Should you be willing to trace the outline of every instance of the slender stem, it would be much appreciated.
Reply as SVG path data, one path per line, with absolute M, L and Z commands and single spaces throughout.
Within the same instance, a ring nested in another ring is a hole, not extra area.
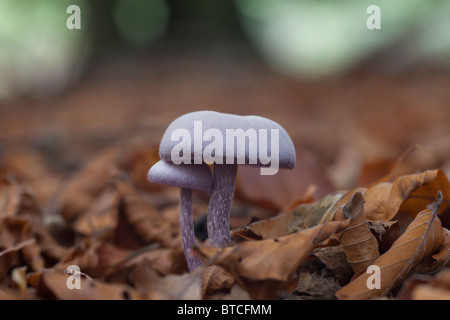
M 234 194 L 237 170 L 237 164 L 215 164 L 214 166 L 213 181 L 213 185 L 208 210 L 208 216 L 207 226 L 209 239 L 212 246 L 219 247 L 225 247 L 229 243 L 230 235 L 230 228 L 229 224 L 231 208 Z
M 191 255 L 191 249 L 195 246 L 196 242 L 194 230 L 193 220 L 192 197 L 192 193 L 191 189 L 184 188 L 180 188 L 180 210 L 179 214 L 181 235 L 182 239 L 182 243 L 187 264 L 190 272 L 194 271 L 198 267 L 202 265 L 200 257 Z

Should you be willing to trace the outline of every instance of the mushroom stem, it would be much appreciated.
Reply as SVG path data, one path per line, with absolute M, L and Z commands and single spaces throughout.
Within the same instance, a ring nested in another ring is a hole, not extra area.
M 202 265 L 200 257 L 191 255 L 191 249 L 195 246 L 196 242 L 194 230 L 193 220 L 192 197 L 192 190 L 187 188 L 180 188 L 180 210 L 179 214 L 181 235 L 182 239 L 182 243 L 187 264 L 190 272 L 194 271 L 198 267 Z
M 229 224 L 231 207 L 234 194 L 237 171 L 237 164 L 214 164 L 213 183 L 208 210 L 207 223 L 208 234 L 211 245 L 217 247 L 225 247 L 229 243 L 230 235 L 230 228 Z

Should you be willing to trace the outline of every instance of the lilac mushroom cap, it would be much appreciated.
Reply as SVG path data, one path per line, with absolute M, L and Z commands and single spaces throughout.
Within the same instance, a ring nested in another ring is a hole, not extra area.
M 244 116 L 208 111 L 198 111 L 183 115 L 173 121 L 166 130 L 161 141 L 159 151 L 160 158 L 169 162 L 174 162 L 174 155 L 178 162 L 182 158 L 183 163 L 203 163 L 214 164 L 213 183 L 208 210 L 208 235 L 213 246 L 222 247 L 226 246 L 230 237 L 229 222 L 232 201 L 233 199 L 238 165 L 252 165 L 261 167 L 261 173 L 266 172 L 269 162 L 272 170 L 272 161 L 276 161 L 276 169 L 266 174 L 275 174 L 279 168 L 291 169 L 295 166 L 296 160 L 295 148 L 290 137 L 283 127 L 271 120 L 263 117 L 251 115 Z
M 201 259 L 197 256 L 191 255 L 192 248 L 195 246 L 196 242 L 193 223 L 192 194 L 192 189 L 199 190 L 204 192 L 210 194 L 212 186 L 212 175 L 209 166 L 205 164 L 195 165 L 183 165 L 185 164 L 176 165 L 172 163 L 161 160 L 150 168 L 148 175 L 148 180 L 155 183 L 159 183 L 172 186 L 176 186 L 180 188 L 180 199 L 179 212 L 180 228 L 183 248 L 189 271 L 193 271 L 201 265 Z
M 181 116 L 173 121 L 166 130 L 162 138 L 159 148 L 159 158 L 172 163 L 172 151 L 180 141 L 178 140 L 172 140 L 172 135 L 175 130 L 180 129 L 186 130 L 191 136 L 191 142 L 190 146 L 191 152 L 191 159 L 194 160 L 195 142 L 194 122 L 199 120 L 202 124 L 202 131 L 204 132 L 210 129 L 219 130 L 224 138 L 227 130 L 236 130 L 241 129 L 245 132 L 249 129 L 253 129 L 257 132 L 261 129 L 271 130 L 278 129 L 279 135 L 279 168 L 290 169 L 294 168 L 296 161 L 296 154 L 294 145 L 289 135 L 283 127 L 272 120 L 260 116 L 248 115 L 243 116 L 206 110 L 192 112 Z M 234 147 L 235 162 L 239 158 L 244 158 L 246 165 L 264 166 L 260 161 L 259 156 L 256 164 L 250 164 L 250 147 L 247 140 L 245 148 L 242 153 L 237 150 L 237 143 Z M 222 158 L 224 164 L 226 161 L 226 143 L 223 143 L 222 150 Z M 202 136 L 202 140 L 201 151 L 202 153 L 211 142 L 204 140 Z M 270 139 L 269 138 L 267 149 L 270 154 L 272 147 Z
M 195 165 L 184 165 L 186 164 L 176 165 L 172 163 L 160 160 L 149 169 L 147 179 L 152 182 L 172 186 L 176 186 L 181 188 L 192 189 L 202 191 L 209 195 L 211 193 L 212 181 L 212 174 L 209 166 L 205 164 Z

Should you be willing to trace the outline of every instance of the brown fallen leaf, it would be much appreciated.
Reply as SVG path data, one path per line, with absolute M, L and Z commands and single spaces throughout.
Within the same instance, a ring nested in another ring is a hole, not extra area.
M 12 177 L 8 176 L 0 176 L 0 217 L 10 217 L 16 215 L 17 212 L 20 205 L 21 197 L 21 191 L 17 184 L 12 181 Z
M 27 182 L 44 177 L 49 174 L 49 169 L 43 156 L 33 148 L 26 146 L 13 146 L 7 150 L 9 151 L 2 155 L 0 167 L 0 171 L 3 171 L 13 173 L 21 183 L 25 181 Z
M 179 225 L 172 222 L 167 219 L 148 201 L 141 195 L 137 189 L 124 179 L 116 179 L 115 183 L 120 199 L 119 214 L 122 214 L 125 221 L 131 228 L 133 233 L 139 237 L 145 244 L 158 242 L 165 247 L 174 247 L 181 246 L 181 241 L 179 229 Z
M 164 277 L 156 277 L 153 269 L 148 265 L 142 264 L 138 266 L 139 272 L 134 274 L 135 280 L 150 277 L 151 281 L 142 280 L 143 282 L 147 282 L 145 288 L 139 291 L 143 293 L 148 297 L 149 295 L 153 300 L 155 296 L 160 298 L 164 297 L 164 299 L 187 300 L 200 300 L 203 298 L 201 289 L 202 283 L 201 279 L 202 275 L 199 269 L 198 272 L 186 273 L 179 275 L 168 275 Z
M 35 238 L 32 232 L 32 226 L 29 220 L 24 217 L 8 217 L 0 220 L 0 249 L 4 250 L 15 246 L 27 240 Z M 40 253 L 40 246 L 34 241 L 20 248 L 21 256 L 32 271 L 39 271 L 44 267 L 45 263 L 43 258 Z
M 321 242 L 328 239 L 330 236 L 348 226 L 349 220 L 342 221 L 334 221 L 282 237 L 257 241 L 247 241 L 239 243 L 234 246 L 223 248 L 203 247 L 199 248 L 200 253 L 212 263 L 224 267 L 228 272 L 244 277 L 260 280 L 269 279 L 283 281 L 287 281 L 294 272 L 307 258 L 314 248 Z
M 134 145 L 124 147 L 124 149 L 119 160 L 119 167 L 129 175 L 134 185 L 143 190 L 150 192 L 154 192 L 161 191 L 164 187 L 164 185 L 148 181 L 147 176 L 148 171 L 156 162 L 160 160 L 159 155 L 159 145 L 150 145 L 139 143 L 132 144 Z
M 39 214 L 39 210 L 33 197 L 32 191 L 28 188 L 22 186 L 18 184 L 14 177 L 10 175 L 0 175 L 0 218 L 7 217 L 11 217 L 20 214 L 26 214 L 35 215 Z
M 434 210 L 426 209 L 420 212 L 406 230 L 404 234 L 397 239 L 389 250 L 372 263 L 380 268 L 380 288 L 368 289 L 367 282 L 371 274 L 364 273 L 348 284 L 336 293 L 337 298 L 342 299 L 368 299 L 387 295 L 393 289 L 402 281 L 406 278 L 410 271 L 420 263 L 422 259 L 434 253 L 441 246 L 444 241 L 444 237 L 441 223 L 437 215 L 439 204 Z M 442 196 L 440 193 L 440 199 L 442 202 Z
M 407 213 L 414 217 L 419 212 L 425 209 L 429 203 L 433 200 L 438 191 L 442 192 L 445 200 L 442 204 L 438 214 L 442 213 L 447 208 L 450 194 L 450 183 L 445 173 L 441 170 L 430 170 L 420 173 L 401 176 L 390 182 L 381 182 L 373 185 L 368 188 L 359 188 L 348 191 L 346 195 L 340 200 L 339 205 L 343 205 L 348 202 L 352 195 L 358 191 L 363 194 L 365 201 L 365 213 L 367 220 L 380 220 L 389 221 L 399 212 Z
M 85 212 L 78 217 L 73 223 L 73 230 L 78 233 L 84 235 L 100 237 L 108 236 L 113 231 L 117 224 L 119 206 L 120 198 L 116 190 L 112 187 L 108 187 L 86 208 Z
M 4 250 L 0 251 L 0 282 L 4 281 L 3 280 L 12 268 L 19 265 L 20 257 L 20 251 L 22 248 L 35 242 L 35 239 L 28 239 Z
M 337 210 L 333 220 L 343 220 L 349 218 L 350 220 L 350 225 L 339 234 L 339 240 L 342 245 L 347 257 L 348 262 L 351 264 L 354 271 L 356 273 L 366 270 L 368 266 L 372 264 L 373 261 L 379 257 L 378 243 L 370 229 L 364 213 L 364 198 L 360 192 L 356 192 L 347 204 Z
M 320 200 L 313 203 L 303 204 L 290 211 L 280 214 L 272 218 L 251 223 L 234 230 L 232 230 L 232 237 L 236 239 L 242 238 L 246 239 L 267 239 L 280 237 L 294 233 L 298 231 L 322 224 L 332 219 L 336 209 L 344 193 L 338 192 L 326 196 Z
M 447 228 L 443 228 L 444 238 L 444 242 L 437 253 L 432 255 L 432 259 L 434 259 L 434 260 L 431 265 L 427 268 L 422 271 L 425 272 L 436 272 L 440 270 L 445 267 L 450 267 L 450 232 Z
M 434 279 L 425 284 L 420 284 L 412 290 L 411 295 L 411 300 L 450 300 L 450 270 L 447 269 L 436 275 Z
M 361 174 L 367 171 L 361 172 L 364 165 L 363 160 L 360 153 L 356 149 L 347 146 L 339 149 L 335 154 L 333 161 L 327 168 L 327 173 L 334 186 L 339 190 L 346 190 L 352 188 L 356 185 L 361 185 L 356 183 Z
M 78 265 L 82 271 L 94 278 L 103 280 L 113 278 L 116 283 L 115 279 L 121 276 L 121 272 L 127 274 L 129 269 L 144 260 L 155 270 L 163 274 L 181 273 L 187 269 L 182 252 L 177 252 L 172 249 L 158 249 L 156 245 L 151 245 L 134 250 L 119 247 L 109 242 L 92 238 L 83 238 L 78 244 L 71 248 L 68 254 L 56 265 L 51 269 L 55 271 L 63 271 L 70 265 Z
M 242 287 L 238 284 L 235 284 L 231 289 L 229 292 L 225 293 L 220 292 L 213 295 L 207 297 L 208 300 L 235 300 L 233 301 L 240 300 L 250 300 L 251 298 L 249 293 Z
M 48 228 L 40 223 L 33 221 L 31 229 L 34 236 L 40 248 L 41 255 L 45 258 L 48 266 L 52 265 L 57 261 L 61 260 L 67 253 L 67 248 L 60 244 L 50 233 Z
M 81 168 L 78 172 L 74 173 L 62 187 L 61 192 L 57 195 L 60 203 L 60 210 L 61 214 L 68 222 L 72 222 L 83 213 L 86 209 L 107 186 L 111 175 L 111 171 L 116 167 L 119 151 L 117 148 L 107 148 L 96 155 Z
M 236 279 L 238 285 L 236 285 L 232 288 L 240 287 L 238 288 L 243 288 L 248 295 L 251 300 L 278 300 L 290 294 L 296 287 L 298 283 L 297 278 L 293 277 L 285 281 L 281 281 L 272 279 L 258 280 L 246 278 L 240 278 Z
M 55 272 L 62 272 L 70 265 L 77 265 L 81 271 L 86 273 L 93 277 L 101 276 L 104 269 L 104 264 L 100 264 L 100 260 L 99 251 L 102 246 L 103 242 L 95 239 L 86 237 L 81 239 L 73 246 L 68 250 L 66 255 L 51 269 Z
M 141 262 L 141 261 L 146 260 L 146 263 L 161 275 L 178 274 L 182 274 L 188 271 L 183 251 L 181 249 L 173 248 L 159 248 L 153 244 L 131 252 L 130 256 L 126 258 L 128 260 L 125 264 L 126 267 L 128 267 Z M 148 248 L 151 246 L 156 248 Z
M 317 192 L 317 186 L 315 185 L 310 185 L 306 190 L 303 195 L 297 196 L 299 197 L 294 197 L 292 201 L 286 206 L 280 210 L 280 214 L 281 213 L 287 212 L 293 210 L 303 204 L 306 204 L 314 202 L 314 196 Z
M 157 300 L 171 300 L 175 299 L 192 300 L 197 300 L 202 299 L 201 292 L 201 272 L 185 273 L 178 275 L 171 274 L 161 277 L 159 273 L 153 268 L 152 263 L 146 258 L 140 259 L 138 263 L 134 263 L 125 269 L 123 269 L 127 277 L 127 283 L 129 283 L 148 299 Z
M 342 286 L 346 284 L 350 281 L 354 274 L 353 268 L 351 266 L 347 261 L 347 257 L 344 250 L 341 245 L 330 246 L 315 248 L 312 254 L 317 257 L 334 275 L 339 284 Z
M 428 285 L 418 285 L 413 291 L 411 294 L 411 300 L 450 300 L 450 291 L 449 289 L 445 289 L 438 286 Z
M 314 160 L 311 152 L 307 150 L 297 150 L 297 164 L 292 170 L 280 169 L 276 175 L 259 175 L 259 168 L 251 166 L 240 166 L 237 174 L 235 198 L 270 209 L 274 212 L 278 212 L 288 206 L 299 197 L 304 195 L 307 189 L 312 185 L 316 186 L 314 197 L 320 198 L 336 190 L 323 171 L 318 168 L 317 164 Z M 268 184 L 272 188 L 266 188 Z
M 450 300 L 450 269 L 446 268 L 441 271 L 433 276 L 416 276 L 406 282 L 403 286 L 397 298 L 397 299 L 402 300 Z
M 23 300 L 24 298 L 20 291 L 16 288 L 9 287 L 1 285 L 0 286 L 0 300 L 12 300 L 16 301 L 19 300 Z M 32 292 L 28 291 L 27 290 L 26 299 L 31 300 L 39 300 L 33 289 L 33 291 Z
M 229 273 L 225 271 L 222 267 L 215 265 L 211 265 L 206 267 L 202 274 L 202 296 L 204 297 L 213 295 L 221 292 L 224 293 L 230 291 L 234 284 L 235 280 L 233 276 Z
M 40 296 L 62 300 L 140 300 L 144 298 L 144 295 L 127 285 L 121 284 L 114 284 L 106 283 L 96 280 L 90 279 L 80 276 L 80 289 L 69 289 L 67 285 L 68 275 L 61 272 L 44 272 L 41 277 L 41 283 L 39 284 L 38 291 Z
M 407 149 L 397 160 L 393 166 L 392 166 L 387 174 L 376 180 L 371 182 L 364 186 L 368 187 L 382 183 L 387 182 L 391 182 L 395 180 L 395 178 L 397 178 L 401 168 L 405 161 L 408 156 L 419 148 L 419 145 L 414 145 Z
M 417 188 L 413 186 L 412 191 L 406 199 L 400 206 L 399 211 L 408 213 L 412 216 L 415 216 L 415 210 L 424 210 L 429 204 L 429 203 L 435 199 L 435 195 L 440 191 L 443 195 L 443 200 L 440 208 L 438 212 L 439 217 L 449 207 L 450 201 L 450 183 L 447 176 L 444 171 L 440 170 L 425 171 L 423 174 L 423 180 L 416 181 Z M 416 177 L 421 178 L 420 174 Z
M 21 185 L 24 185 L 28 188 L 33 191 L 33 197 L 36 201 L 39 207 L 45 207 L 53 196 L 58 186 L 61 179 L 58 174 L 51 170 L 50 169 L 48 161 L 48 154 L 44 155 L 35 149 L 28 146 L 13 145 L 2 157 L 0 163 L 0 172 L 4 172 L 13 175 Z

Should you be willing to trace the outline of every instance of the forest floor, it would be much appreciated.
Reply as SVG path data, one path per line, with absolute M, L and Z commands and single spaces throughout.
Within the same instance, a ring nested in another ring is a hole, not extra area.
M 281 124 L 291 136 L 297 151 L 297 164 L 294 170 L 263 180 L 256 171 L 241 165 L 230 224 L 244 240 L 262 240 L 239 229 L 250 222 L 261 221 L 299 210 L 297 206 L 315 203 L 340 190 L 356 190 L 387 176 L 383 183 L 394 183 L 407 174 L 413 186 L 397 205 L 397 209 L 412 195 L 431 185 L 426 196 L 430 203 L 438 189 L 445 195 L 440 215 L 444 229 L 449 228 L 445 174 L 450 175 L 450 73 L 426 70 L 417 70 L 399 74 L 367 70 L 332 79 L 311 81 L 288 78 L 269 69 L 251 56 L 237 56 L 219 51 L 207 56 L 193 52 L 170 58 L 162 53 L 150 55 L 108 59 L 93 67 L 72 87 L 55 97 L 0 102 L 0 231 L 0 296 L 8 298 L 98 298 L 102 299 L 131 298 L 214 298 L 227 296 L 234 298 L 272 298 L 273 287 L 288 293 L 293 291 L 286 275 L 274 274 L 249 274 L 239 269 L 202 272 L 200 285 L 186 271 L 178 231 L 178 190 L 149 183 L 146 179 L 148 170 L 158 159 L 157 148 L 163 133 L 172 120 L 189 111 L 205 110 L 265 116 Z M 67 290 L 65 270 L 69 264 L 80 266 L 84 281 L 94 281 L 98 286 L 81 291 Z M 350 281 L 347 266 L 334 273 L 335 282 L 324 289 L 307 293 L 308 298 L 332 299 L 335 292 Z M 208 199 L 196 193 L 195 218 L 199 241 L 205 241 L 204 218 Z M 305 271 L 305 261 L 296 265 L 297 282 L 318 284 L 322 280 Z M 309 258 L 308 268 L 332 271 L 324 258 L 319 264 Z M 318 233 L 325 240 L 346 228 L 335 224 L 329 234 L 323 230 Z M 399 159 L 403 160 L 394 175 L 389 175 Z M 393 216 L 377 219 L 386 223 L 398 219 Z M 427 224 L 433 231 L 437 221 L 429 218 Z M 414 219 L 423 208 L 421 204 L 410 216 Z M 276 235 L 287 237 L 293 233 L 277 230 Z M 419 146 L 403 159 L 402 155 L 414 146 Z M 224 265 L 230 265 L 230 257 L 222 257 Z M 369 193 L 366 206 L 374 206 Z M 419 175 L 429 169 L 432 176 Z M 357 205 L 346 198 L 347 206 Z M 345 272 L 346 278 L 335 274 Z M 258 279 L 250 285 L 248 280 Z

